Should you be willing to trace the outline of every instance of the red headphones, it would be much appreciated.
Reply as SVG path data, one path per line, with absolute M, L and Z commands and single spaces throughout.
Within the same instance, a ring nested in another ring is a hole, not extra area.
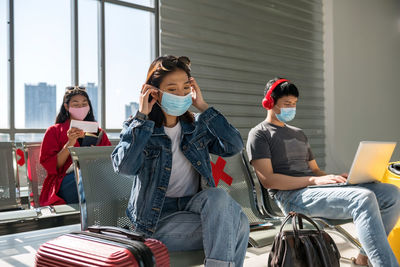
M 271 96 L 272 93 L 275 88 L 279 85 L 284 82 L 289 82 L 289 80 L 285 79 L 279 79 L 273 83 L 262 101 L 262 104 L 265 109 L 269 110 L 273 108 L 274 104 L 275 104 L 273 99 Z

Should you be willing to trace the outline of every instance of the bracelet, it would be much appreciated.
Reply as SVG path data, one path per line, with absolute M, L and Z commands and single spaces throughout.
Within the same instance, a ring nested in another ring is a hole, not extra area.
M 148 115 L 145 114 L 138 111 L 137 112 L 135 116 L 136 119 L 145 120 L 149 119 L 148 118 Z

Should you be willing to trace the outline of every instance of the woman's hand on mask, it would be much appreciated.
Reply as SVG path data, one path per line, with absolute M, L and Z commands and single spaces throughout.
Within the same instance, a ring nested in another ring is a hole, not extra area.
M 142 88 L 139 100 L 139 112 L 143 113 L 143 114 L 147 115 L 151 112 L 152 108 L 156 102 L 156 99 L 154 98 L 149 102 L 148 100 L 151 93 L 156 92 L 154 93 L 158 93 L 158 90 L 153 86 L 148 84 L 144 84 L 142 87 Z
M 191 78 L 189 79 L 192 87 L 192 104 L 201 112 L 205 111 L 208 107 L 208 104 L 205 102 L 200 89 L 196 81 L 193 77 L 189 77 Z
M 73 127 L 67 131 L 68 142 L 68 146 L 74 146 L 78 138 L 83 138 L 84 136 L 84 131 L 80 129 Z

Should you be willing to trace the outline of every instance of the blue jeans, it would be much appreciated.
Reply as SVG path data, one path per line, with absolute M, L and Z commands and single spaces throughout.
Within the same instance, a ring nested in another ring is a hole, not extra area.
M 248 243 L 249 233 L 249 225 L 248 220 L 238 203 L 233 200 L 225 191 L 219 188 L 211 188 L 206 190 L 201 191 L 192 197 L 172 198 L 165 198 L 159 221 L 155 233 L 152 237 L 162 241 L 167 247 L 169 251 L 179 251 L 204 249 L 205 257 L 205 266 L 209 267 L 214 266 L 243 266 L 244 259 Z
M 70 172 L 72 173 L 67 174 L 63 179 L 59 190 L 57 194 L 59 197 L 63 198 L 66 203 L 66 204 L 70 204 L 79 203 L 77 188 L 74 172 Z
M 387 237 L 395 225 L 400 215 L 400 191 L 395 185 L 380 183 L 368 183 L 355 186 L 332 187 L 320 188 L 305 188 L 297 190 L 278 191 L 275 197 L 278 204 L 284 212 L 295 211 L 314 217 L 321 217 L 329 219 L 348 219 L 352 218 L 358 234 L 359 239 L 363 247 L 359 253 L 367 255 L 373 266 L 392 267 L 398 267 L 399 265 L 393 252 L 388 242 Z

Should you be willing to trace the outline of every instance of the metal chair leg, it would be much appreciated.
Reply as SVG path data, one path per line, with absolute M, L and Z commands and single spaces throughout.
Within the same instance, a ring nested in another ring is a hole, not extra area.
M 319 222 L 322 224 L 323 228 L 328 228 L 328 229 L 337 233 L 345 239 L 347 240 L 354 245 L 357 249 L 361 249 L 362 246 L 358 239 L 352 236 L 351 234 L 338 224 L 339 225 L 334 225 L 327 223 L 324 219 L 320 218 L 318 218 L 318 222 Z
M 345 238 L 348 240 L 355 246 L 359 249 L 361 249 L 362 246 L 360 242 L 354 237 L 349 233 L 342 227 L 339 225 L 335 225 L 334 227 L 338 233 L 339 233 Z

